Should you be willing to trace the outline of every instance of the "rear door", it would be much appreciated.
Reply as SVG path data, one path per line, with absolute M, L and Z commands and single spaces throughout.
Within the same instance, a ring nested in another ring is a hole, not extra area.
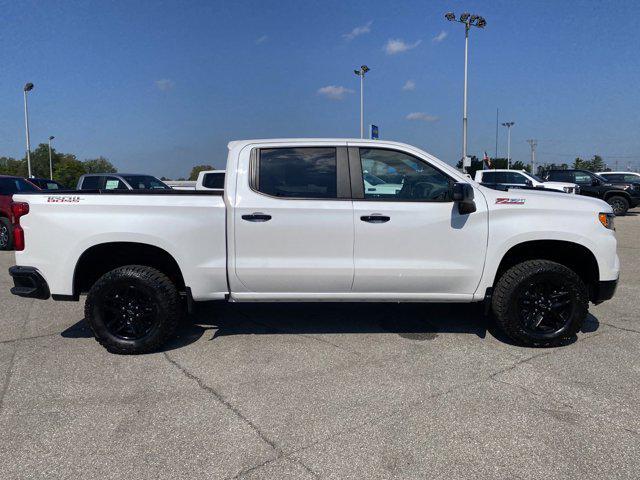
M 353 246 L 354 234 L 353 205 L 351 199 L 346 144 L 332 145 L 252 148 L 248 171 L 241 168 L 238 172 L 236 202 L 234 206 L 235 274 L 247 291 L 266 294 L 271 298 L 290 293 L 300 298 L 300 293 L 319 294 L 345 293 L 350 291 L 353 280 Z
M 353 291 L 374 295 L 384 298 L 458 298 L 468 298 L 476 291 L 483 269 L 488 231 L 487 207 L 480 190 L 475 190 L 477 211 L 471 214 L 461 215 L 452 199 L 452 186 L 455 180 L 428 161 L 404 151 L 382 148 L 349 148 L 349 153 L 354 201 L 355 239 L 355 270 Z M 365 174 L 372 174 L 387 183 L 369 193 L 362 183 Z

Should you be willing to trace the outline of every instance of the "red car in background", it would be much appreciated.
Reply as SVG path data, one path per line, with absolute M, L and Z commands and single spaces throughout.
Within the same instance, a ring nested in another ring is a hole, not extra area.
M 13 250 L 14 246 L 14 209 L 13 194 L 22 192 L 35 191 L 41 190 L 39 188 L 24 178 L 7 176 L 0 176 L 0 250 Z

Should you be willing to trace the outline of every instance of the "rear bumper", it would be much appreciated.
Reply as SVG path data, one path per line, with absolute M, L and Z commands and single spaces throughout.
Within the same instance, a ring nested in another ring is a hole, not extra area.
M 14 283 L 14 287 L 10 290 L 12 294 L 23 297 L 47 300 L 50 296 L 50 291 L 47 283 L 40 273 L 33 267 L 14 266 L 9 269 L 9 273 L 13 279 Z
M 610 299 L 614 296 L 618 283 L 618 279 L 607 281 L 599 281 L 595 287 L 592 293 L 591 300 L 594 304 L 598 304 Z

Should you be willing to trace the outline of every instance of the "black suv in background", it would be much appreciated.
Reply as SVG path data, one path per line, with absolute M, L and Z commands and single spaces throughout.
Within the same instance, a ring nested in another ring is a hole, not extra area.
M 634 188 L 634 185 L 627 183 L 613 183 L 596 174 L 586 170 L 570 169 L 565 170 L 549 170 L 545 175 L 545 179 L 549 181 L 571 182 L 580 186 L 580 195 L 590 196 L 602 199 L 611 205 L 614 214 L 618 216 L 626 214 L 629 208 L 633 208 L 640 205 L 640 189 Z

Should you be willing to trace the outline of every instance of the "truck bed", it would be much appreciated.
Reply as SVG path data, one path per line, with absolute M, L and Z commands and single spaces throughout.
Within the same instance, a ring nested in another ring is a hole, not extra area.
M 16 264 L 23 265 L 20 259 L 27 256 L 29 265 L 44 273 L 53 296 L 77 296 L 78 292 L 74 290 L 74 270 L 81 256 L 91 248 L 108 243 L 140 243 L 154 246 L 170 254 L 181 267 L 184 282 L 195 300 L 223 299 L 228 292 L 226 272 L 226 208 L 221 192 L 208 191 L 152 190 L 104 190 L 88 191 L 67 190 L 55 192 L 16 194 L 13 201 L 29 203 L 29 213 L 20 219 L 25 233 L 25 249 L 16 253 Z

